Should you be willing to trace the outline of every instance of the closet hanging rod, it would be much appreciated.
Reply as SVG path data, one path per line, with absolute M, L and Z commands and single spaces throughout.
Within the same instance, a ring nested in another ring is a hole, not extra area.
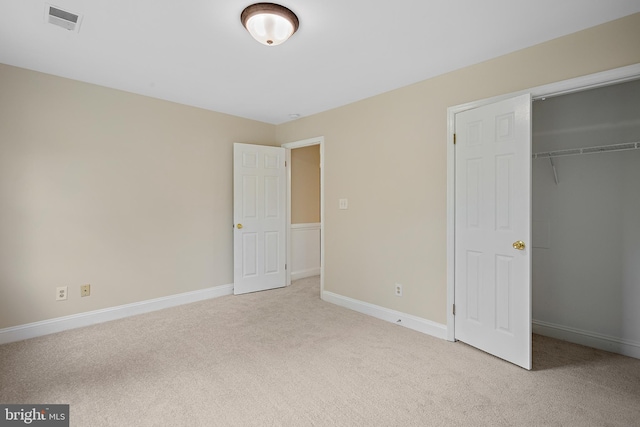
M 544 158 L 551 158 L 564 156 L 588 154 L 603 153 L 605 152 L 622 151 L 640 149 L 640 141 L 634 142 L 592 147 L 570 149 L 535 153 L 531 154 L 533 159 Z

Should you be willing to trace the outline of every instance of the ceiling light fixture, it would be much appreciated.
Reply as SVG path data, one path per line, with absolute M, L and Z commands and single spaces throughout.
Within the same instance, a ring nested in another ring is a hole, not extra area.
M 299 22 L 297 17 L 292 11 L 285 7 L 277 4 L 269 3 L 256 3 L 245 8 L 241 15 L 241 22 L 254 39 L 263 44 L 269 46 L 273 46 L 278 45 L 284 42 L 296 32 L 299 26 Z

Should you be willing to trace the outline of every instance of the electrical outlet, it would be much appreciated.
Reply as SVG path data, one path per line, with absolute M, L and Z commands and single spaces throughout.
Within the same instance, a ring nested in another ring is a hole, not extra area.
M 90 295 L 90 284 L 86 284 L 81 286 L 81 297 L 91 296 Z
M 67 300 L 67 293 L 68 287 L 66 286 L 62 287 L 57 287 L 56 290 L 56 300 L 58 301 Z
M 401 284 L 395 284 L 395 296 L 402 297 L 403 295 L 403 288 Z

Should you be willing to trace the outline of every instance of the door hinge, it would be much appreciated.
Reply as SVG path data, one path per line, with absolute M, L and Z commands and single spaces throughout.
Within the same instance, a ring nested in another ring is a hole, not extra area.
M 456 313 L 455 304 L 453 304 L 453 310 L 452 310 L 454 317 Z
M 285 167 L 287 167 L 287 162 L 285 159 Z
M 285 264 L 285 270 L 287 270 L 287 264 Z
M 453 137 L 453 143 L 455 146 L 456 142 L 456 135 L 454 132 Z

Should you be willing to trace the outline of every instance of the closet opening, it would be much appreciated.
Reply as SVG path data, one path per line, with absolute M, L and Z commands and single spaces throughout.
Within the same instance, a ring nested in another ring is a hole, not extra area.
M 535 100 L 532 109 L 532 313 L 534 333 L 640 358 L 640 79 L 623 83 Z

